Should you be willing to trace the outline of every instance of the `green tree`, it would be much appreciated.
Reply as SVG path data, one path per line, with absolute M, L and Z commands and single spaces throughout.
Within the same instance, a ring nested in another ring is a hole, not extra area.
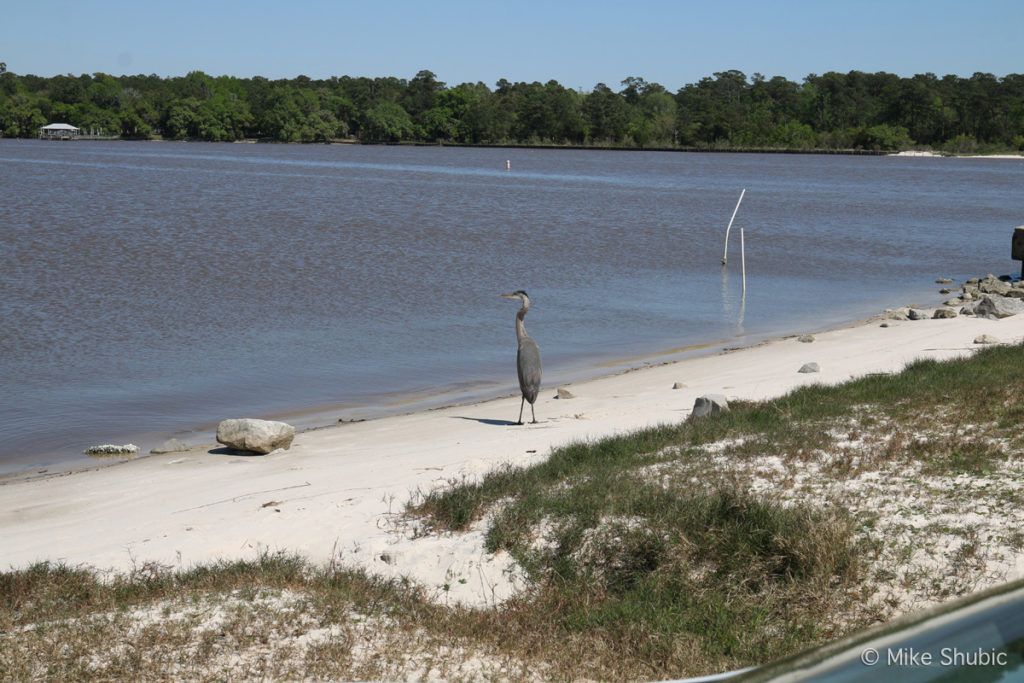
M 406 111 L 398 103 L 385 101 L 376 105 L 366 112 L 362 130 L 362 140 L 366 142 L 395 142 L 412 137 L 415 130 L 414 124 Z
M 587 128 L 587 137 L 589 141 L 600 143 L 620 143 L 627 137 L 632 114 L 631 107 L 623 96 L 614 92 L 604 83 L 598 83 L 591 92 L 584 97 L 582 108 Z
M 907 129 L 901 126 L 895 126 L 887 124 L 881 124 L 859 129 L 854 138 L 855 146 L 866 149 L 877 150 L 896 150 L 905 148 L 914 144 L 908 133 Z

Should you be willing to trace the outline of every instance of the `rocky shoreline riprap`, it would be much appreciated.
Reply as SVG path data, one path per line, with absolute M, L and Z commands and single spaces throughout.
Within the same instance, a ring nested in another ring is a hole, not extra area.
M 969 278 L 962 284 L 958 295 L 944 302 L 942 306 L 931 309 L 916 308 L 911 306 L 887 310 L 883 317 L 890 320 L 912 320 L 954 318 L 960 315 L 976 316 L 996 320 L 1024 312 L 1024 280 L 1016 280 L 1006 275 L 999 277 L 989 274 L 984 277 Z M 947 295 L 954 293 L 952 289 L 945 287 L 938 292 Z M 944 278 L 936 282 L 940 284 L 953 284 Z

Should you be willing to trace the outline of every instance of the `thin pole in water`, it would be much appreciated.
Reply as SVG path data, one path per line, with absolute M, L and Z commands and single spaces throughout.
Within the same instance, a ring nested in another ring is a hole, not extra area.
M 722 265 L 726 265 L 727 261 L 728 241 L 730 231 L 745 193 L 745 187 L 741 192 L 741 193 L 728 224 L 725 236 L 725 243 L 722 260 Z
M 741 224 L 740 228 L 741 258 L 742 288 L 742 296 L 745 297 L 746 289 L 745 260 L 744 230 Z

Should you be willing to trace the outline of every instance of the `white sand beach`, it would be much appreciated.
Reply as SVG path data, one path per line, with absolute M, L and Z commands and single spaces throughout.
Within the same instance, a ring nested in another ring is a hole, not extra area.
M 941 153 L 925 150 L 903 150 L 905 151 L 896 152 L 889 155 L 890 156 L 905 157 L 943 157 Z
M 776 396 L 807 382 L 837 383 L 866 373 L 894 372 L 918 357 L 944 359 L 976 351 L 975 336 L 989 334 L 1008 344 L 1024 338 L 1024 314 L 997 321 L 972 317 L 913 321 L 874 320 L 818 334 L 811 344 L 787 337 L 744 349 L 645 368 L 572 385 L 573 399 L 554 399 L 556 386 L 545 386 L 536 407 L 539 425 L 512 426 L 520 405 L 518 396 L 299 433 L 289 451 L 249 457 L 208 453 L 214 444 L 188 452 L 147 457 L 114 466 L 37 479 L 11 479 L 0 486 L 0 560 L 5 568 L 20 568 L 42 559 L 124 571 L 151 562 L 183 568 L 217 559 L 253 559 L 261 550 L 298 552 L 315 562 L 339 561 L 389 576 L 408 575 L 444 599 L 482 605 L 500 601 L 516 589 L 518 568 L 508 555 L 485 553 L 481 531 L 414 539 L 399 517 L 410 495 L 453 479 L 478 477 L 501 463 L 527 464 L 544 458 L 551 447 L 687 418 L 696 396 L 721 392 L 731 399 L 759 399 Z M 799 374 L 799 367 L 817 361 L 821 373 Z M 509 356 L 510 388 L 515 386 L 514 357 Z
M 938 158 L 944 157 L 955 158 L 986 159 L 1024 159 L 1024 153 L 1018 154 L 945 154 L 937 152 L 924 150 L 907 150 L 889 154 L 889 156 L 904 157 L 915 157 Z

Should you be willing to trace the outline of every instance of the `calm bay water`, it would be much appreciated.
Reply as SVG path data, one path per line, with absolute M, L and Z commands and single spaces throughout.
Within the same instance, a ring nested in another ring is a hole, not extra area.
M 606 360 L 704 342 L 741 343 L 763 335 L 818 329 L 913 301 L 937 303 L 935 277 L 1017 272 L 1008 255 L 1011 227 L 1024 222 L 1024 164 L 1019 161 L 915 158 L 170 143 L 50 143 L 2 140 L 0 152 L 0 472 L 73 460 L 93 443 L 134 441 L 147 448 L 175 434 L 211 441 L 211 425 L 223 417 L 273 415 L 330 405 L 332 419 L 399 409 L 403 399 L 515 392 L 513 304 L 497 298 L 501 292 L 524 288 L 535 301 L 526 325 L 542 347 L 548 377 L 568 377 Z M 719 266 L 724 228 L 741 187 L 748 191 L 736 222 L 746 227 L 749 289 L 740 321 L 738 233 L 726 272 Z

